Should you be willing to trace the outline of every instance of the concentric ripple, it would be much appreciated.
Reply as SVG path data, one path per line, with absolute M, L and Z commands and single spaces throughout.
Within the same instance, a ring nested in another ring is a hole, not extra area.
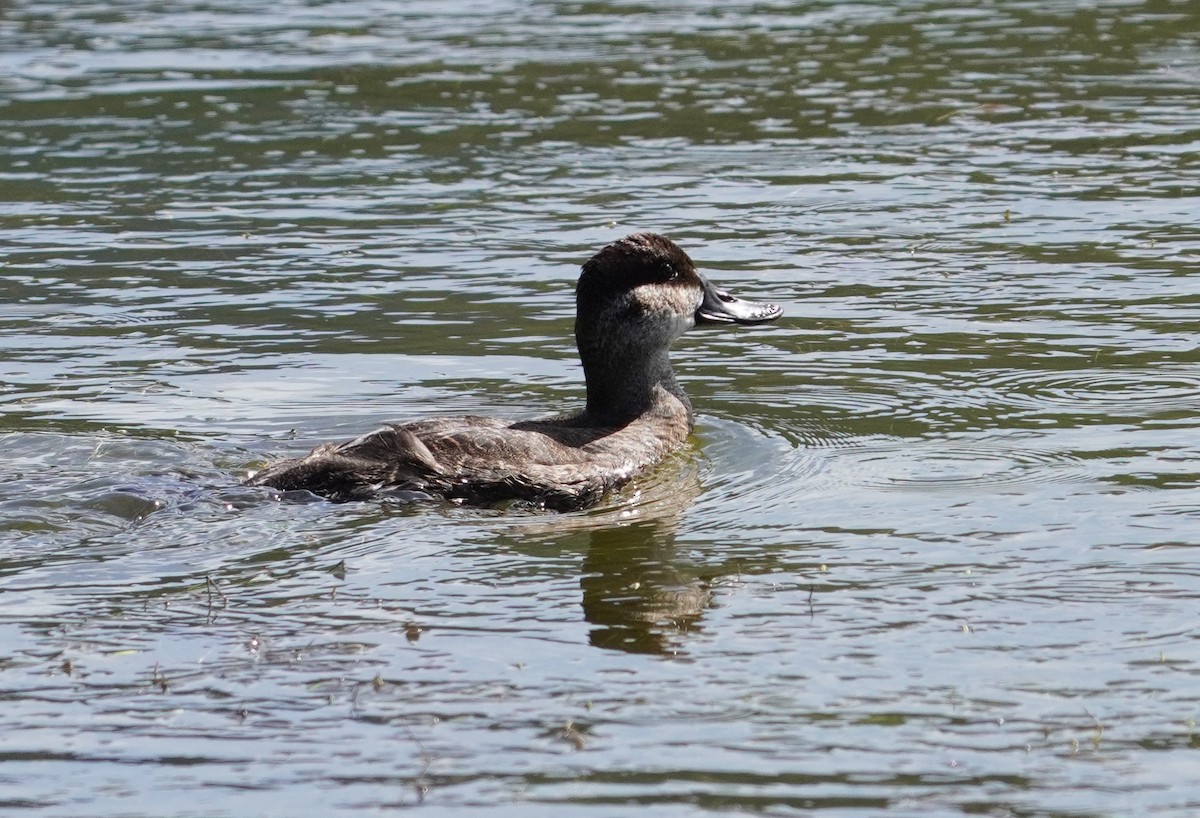
M 1126 417 L 1146 417 L 1175 412 L 1195 413 L 1200 407 L 1200 370 L 1193 366 L 1149 369 L 1088 369 L 1073 371 L 1008 370 L 988 378 L 983 382 L 1010 405 L 1047 412 L 1075 414 L 1102 414 Z
M 1001 437 L 939 436 L 916 440 L 908 439 L 870 442 L 857 449 L 845 450 L 837 453 L 842 463 L 833 469 L 851 482 L 865 487 L 885 489 L 915 489 L 952 491 L 966 489 L 1003 489 L 1036 484 L 1090 480 L 1084 461 L 1073 453 L 1035 447 L 1039 439 L 1022 436 Z
M 1067 440 L 1059 441 L 1053 433 L 964 434 L 911 437 L 874 436 L 825 438 L 823 447 L 789 440 L 778 434 L 763 434 L 734 421 L 717 420 L 708 422 L 710 441 L 704 450 L 707 462 L 705 489 L 730 500 L 739 499 L 747 512 L 762 511 L 793 501 L 799 495 L 820 495 L 831 491 L 842 492 L 856 488 L 886 490 L 1004 490 L 1037 484 L 1095 481 L 1086 457 L 1071 450 Z

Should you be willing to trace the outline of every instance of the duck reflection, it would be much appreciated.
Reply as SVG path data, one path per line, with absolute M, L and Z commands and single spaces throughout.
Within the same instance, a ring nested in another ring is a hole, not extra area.
M 702 617 L 713 599 L 709 578 L 700 575 L 700 569 L 678 555 L 675 541 L 684 515 L 701 492 L 700 463 L 695 451 L 681 453 L 636 485 L 636 491 L 608 515 L 594 515 L 587 530 L 588 543 L 580 577 L 584 619 L 593 626 L 589 633 L 589 643 L 601 648 L 648 654 L 675 655 L 684 654 L 688 635 L 702 630 Z
M 701 630 L 702 618 L 713 597 L 710 583 L 701 570 L 676 554 L 676 538 L 683 516 L 701 492 L 698 452 L 690 447 L 674 455 L 648 475 L 640 476 L 608 507 L 577 515 L 540 515 L 524 519 L 513 533 L 515 541 L 553 540 L 573 548 L 586 548 L 580 579 L 583 615 L 590 625 L 589 643 L 601 648 L 651 654 L 679 655 L 685 652 L 686 635 Z
M 626 525 L 593 531 L 581 578 L 583 612 L 586 620 L 594 626 L 589 634 L 589 642 L 598 647 L 637 653 L 678 654 L 685 633 L 699 630 L 701 619 L 712 598 L 710 583 L 699 577 L 689 577 L 675 556 L 675 528 L 660 521 L 641 521 Z

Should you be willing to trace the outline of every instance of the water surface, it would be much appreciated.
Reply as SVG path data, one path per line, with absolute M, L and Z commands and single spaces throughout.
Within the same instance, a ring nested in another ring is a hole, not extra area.
M 0 7 L 0 577 L 0 803 L 8 812 L 71 816 L 357 814 L 415 807 L 446 815 L 1194 815 L 1200 702 L 1200 443 L 1198 163 L 1200 152 L 1200 19 L 1190 2 L 790 3 L 178 2 L 9 2 Z M 599 246 L 637 228 L 671 234 L 714 280 L 749 297 L 783 303 L 787 316 L 773 327 L 696 329 L 673 356 L 700 418 L 693 445 L 598 508 L 577 514 L 504 513 L 436 505 L 280 503 L 237 482 L 264 461 L 420 414 L 481 412 L 517 418 L 577 405 L 583 394 L 570 331 L 577 266 Z

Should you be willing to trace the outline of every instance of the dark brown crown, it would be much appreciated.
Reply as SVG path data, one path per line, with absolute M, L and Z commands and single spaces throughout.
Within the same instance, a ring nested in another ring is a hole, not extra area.
M 694 287 L 697 280 L 694 264 L 688 255 L 666 236 L 648 232 L 640 232 L 629 235 L 602 248 L 585 263 L 577 287 L 577 302 L 597 302 L 644 284 L 662 284 L 678 280 Z

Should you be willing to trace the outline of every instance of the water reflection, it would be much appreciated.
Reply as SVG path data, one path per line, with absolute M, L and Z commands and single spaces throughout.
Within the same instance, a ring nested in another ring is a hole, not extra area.
M 689 575 L 688 567 L 680 562 L 676 549 L 674 521 L 655 520 L 632 523 L 624 527 L 598 529 L 592 533 L 580 580 L 584 617 L 594 626 L 588 636 L 593 646 L 635 653 L 675 654 L 679 653 L 683 634 L 700 630 L 700 621 L 712 598 L 710 583 L 704 579 Z
M 702 453 L 690 445 L 611 496 L 601 506 L 583 513 L 552 516 L 542 513 L 514 521 L 504 540 L 519 548 L 532 541 L 558 543 L 583 552 L 579 582 L 584 620 L 592 626 L 588 635 L 590 645 L 626 652 L 677 656 L 687 652 L 685 635 L 698 632 L 703 615 L 711 600 L 711 568 L 701 574 L 700 568 L 677 554 L 676 537 L 693 505 L 704 489 L 701 478 Z

